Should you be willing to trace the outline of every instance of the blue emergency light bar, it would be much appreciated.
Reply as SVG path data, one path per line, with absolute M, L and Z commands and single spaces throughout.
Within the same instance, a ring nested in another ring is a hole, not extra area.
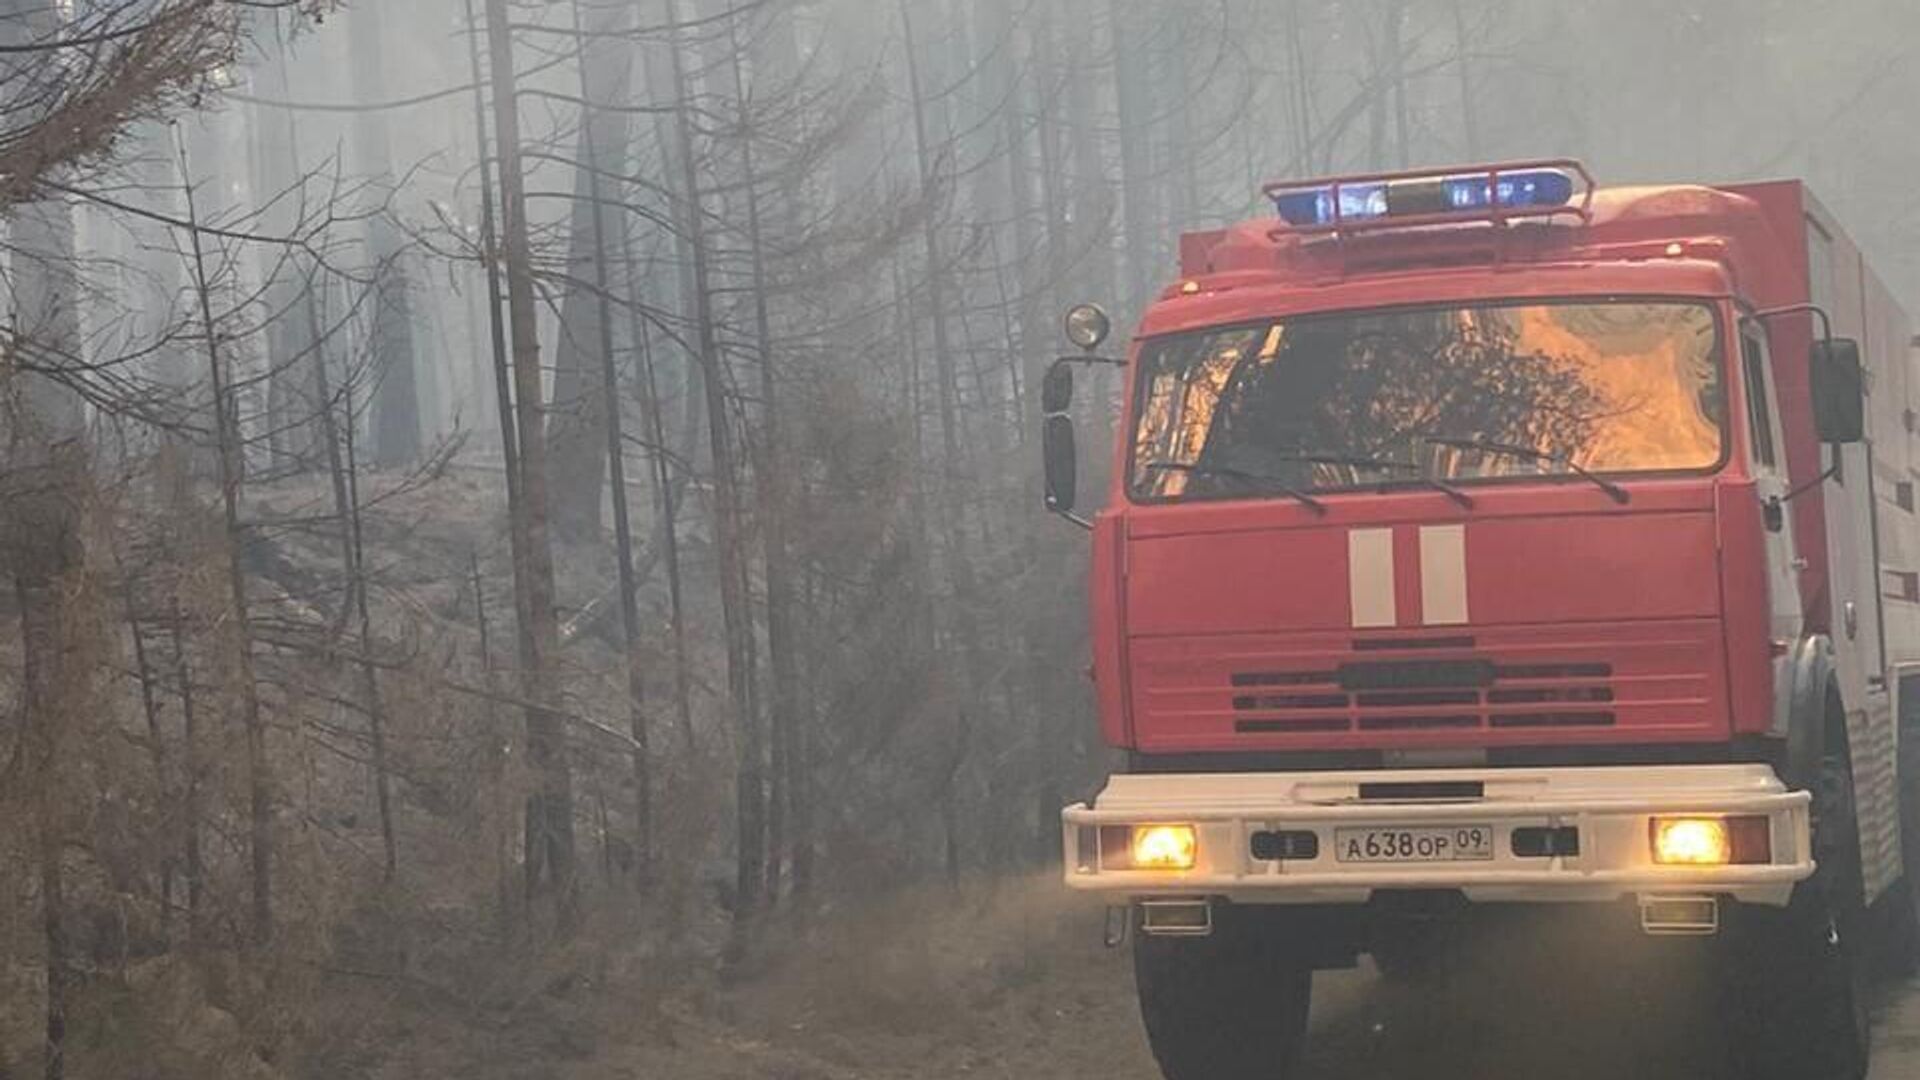
M 1269 186 L 1267 190 L 1283 220 L 1297 228 L 1377 227 L 1401 219 L 1440 222 L 1456 219 L 1495 219 L 1570 211 L 1582 186 L 1590 197 L 1594 184 L 1576 162 L 1496 167 L 1482 171 L 1398 174 Z

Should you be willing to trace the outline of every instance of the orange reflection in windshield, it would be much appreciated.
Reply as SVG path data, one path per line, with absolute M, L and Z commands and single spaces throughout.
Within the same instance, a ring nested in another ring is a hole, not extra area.
M 1137 494 L 1153 497 L 1260 495 L 1279 485 L 1317 489 L 1363 486 L 1405 477 L 1412 471 L 1454 480 L 1565 473 L 1567 460 L 1592 471 L 1619 473 L 1703 469 L 1720 461 L 1725 407 L 1719 369 L 1717 324 L 1709 306 L 1682 302 L 1567 302 L 1545 304 L 1361 311 L 1186 334 L 1154 341 L 1143 351 L 1133 484 Z M 1448 444 L 1448 440 L 1514 445 L 1539 451 L 1534 455 Z
M 1719 461 L 1722 435 L 1716 420 L 1706 414 L 1696 388 L 1712 381 L 1714 329 L 1710 313 L 1702 307 L 1638 305 L 1510 308 L 1497 314 L 1511 321 L 1519 339 L 1515 350 L 1554 356 L 1577 367 L 1588 389 L 1600 400 L 1600 411 L 1588 442 L 1573 456 L 1579 465 L 1595 471 L 1648 471 L 1704 468 Z

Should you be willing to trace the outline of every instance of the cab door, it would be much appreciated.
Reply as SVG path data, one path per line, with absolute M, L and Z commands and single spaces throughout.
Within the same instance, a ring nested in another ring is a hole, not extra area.
M 1792 642 L 1802 634 L 1803 610 L 1799 584 L 1800 563 L 1786 504 L 1789 488 L 1781 423 L 1775 406 L 1775 397 L 1765 335 L 1750 323 L 1741 332 L 1741 372 L 1747 407 L 1748 466 L 1756 482 L 1756 494 L 1763 504 L 1771 619 L 1770 632 L 1774 640 Z M 1776 716 L 1777 725 L 1784 725 L 1785 715 Z M 1783 673 L 1776 670 L 1776 686 Z

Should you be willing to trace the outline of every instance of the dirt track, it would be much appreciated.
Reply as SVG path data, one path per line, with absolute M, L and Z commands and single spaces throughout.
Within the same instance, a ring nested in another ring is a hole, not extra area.
M 691 1039 L 675 1054 L 653 1055 L 642 1075 L 737 1079 L 772 1076 L 801 1080 L 953 1080 L 986 1077 L 1026 1080 L 1159 1080 L 1139 1027 L 1126 951 L 1101 949 L 1096 918 L 1056 914 L 983 918 L 968 935 L 941 928 L 904 954 L 886 947 L 774 978 L 732 997 L 730 1036 L 697 1048 Z M 1385 980 L 1370 967 L 1318 975 L 1305 1080 L 1704 1080 L 1713 1075 L 1712 1035 L 1718 1028 L 1708 966 L 1696 945 L 1600 927 L 1532 929 L 1507 923 L 1440 976 L 1410 983 Z M 1920 980 L 1880 987 L 1873 1080 L 1920 1080 Z
M 534 996 L 525 1010 L 442 1037 L 381 1040 L 391 1057 L 368 1076 L 391 1080 L 458 1075 L 485 1080 L 965 1080 L 1159 1080 L 1137 1018 L 1128 953 L 1101 947 L 1099 910 L 1066 903 L 1049 878 L 1004 893 L 992 904 L 932 895 L 814 934 L 750 980 L 667 1002 L 651 1020 L 636 1000 L 613 993 L 582 1012 Z M 1709 1080 L 1717 1030 L 1710 968 L 1696 942 L 1646 938 L 1630 927 L 1506 922 L 1479 936 L 1441 974 L 1409 982 L 1383 979 L 1369 966 L 1316 976 L 1311 1042 L 1301 1080 Z M 1872 1080 L 1920 1080 L 1920 979 L 1879 988 Z

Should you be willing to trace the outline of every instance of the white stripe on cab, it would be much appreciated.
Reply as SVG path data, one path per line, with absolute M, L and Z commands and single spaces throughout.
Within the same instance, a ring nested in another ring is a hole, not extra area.
M 1357 628 L 1391 627 L 1397 625 L 1393 552 L 1393 533 L 1390 528 L 1352 530 L 1349 534 L 1349 564 L 1352 625 Z
M 1469 622 L 1465 557 L 1464 525 L 1426 526 L 1420 529 L 1420 553 L 1422 616 L 1425 625 L 1461 625 Z

